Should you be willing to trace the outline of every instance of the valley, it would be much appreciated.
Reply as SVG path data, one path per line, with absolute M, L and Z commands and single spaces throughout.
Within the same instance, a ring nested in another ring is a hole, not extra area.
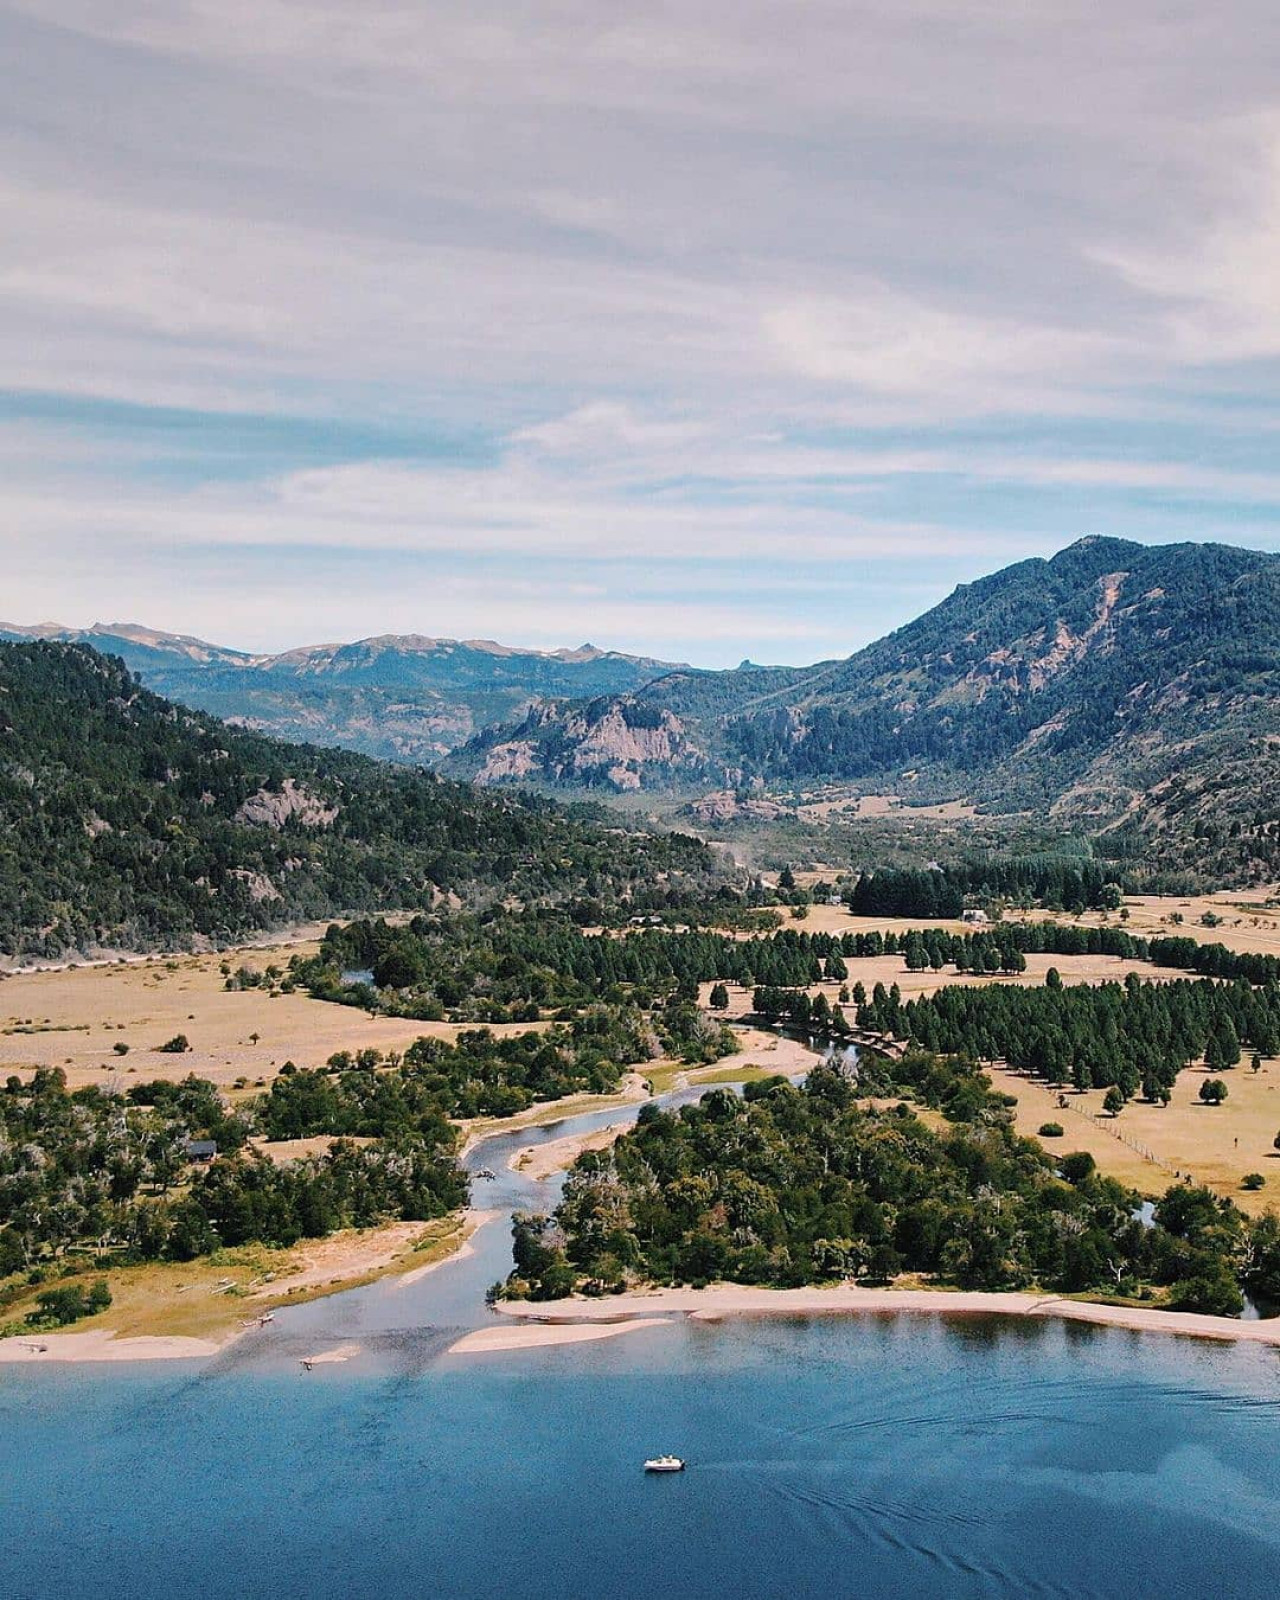
M 882 0 L 617 5 L 401 0 L 17 0 L 0 6 L 5 61 L 0 413 L 0 1600 L 905 1600 L 1275 1600 L 1280 1591 L 1280 414 L 1280 8 Z
M 278 989 L 290 958 L 314 956 L 315 942 L 9 976 L 0 983 L 0 1072 L 28 1080 L 37 1067 L 59 1067 L 70 1087 L 122 1092 L 136 1079 L 180 1081 L 192 1073 L 217 1085 L 232 1107 L 269 1088 L 286 1062 L 315 1071 L 337 1052 L 370 1049 L 401 1054 L 418 1038 L 457 1039 L 463 1025 L 379 1016 Z M 1257 1216 L 1273 1200 L 1266 1190 L 1242 1191 L 1241 1179 L 1252 1170 L 1273 1179 L 1273 1138 L 1280 1125 L 1280 1060 L 1267 1059 L 1258 1073 L 1236 1070 L 1227 1105 L 1208 1109 L 1196 1099 L 1203 1066 L 1180 1073 L 1168 1107 L 1132 1103 L 1118 1119 L 1102 1113 L 1103 1090 L 1062 1093 L 998 1063 L 987 1065 L 995 1086 L 1015 1098 L 1015 1127 L 1031 1138 L 1049 1121 L 1065 1124 L 1062 1147 L 1091 1153 L 1101 1172 L 1152 1196 L 1181 1172 Z M 113 1309 L 86 1325 L 114 1328 L 121 1337 L 223 1338 L 259 1310 L 343 1290 L 386 1274 L 411 1273 L 461 1247 L 472 1224 L 454 1217 L 429 1225 L 395 1222 L 282 1249 L 255 1244 L 220 1250 L 205 1263 L 112 1269 Z M 736 1052 L 714 1065 L 696 1068 L 660 1059 L 643 1064 L 617 1104 L 635 1106 L 635 1096 L 805 1071 L 819 1057 L 803 1044 L 755 1027 L 751 992 L 730 983 L 724 1015 L 739 1036 Z M 1131 974 L 1147 981 L 1168 981 L 1170 975 L 1146 962 L 1099 956 L 1030 956 L 1021 974 L 910 972 L 898 954 L 850 960 L 850 981 L 897 986 L 905 1000 L 953 985 L 1039 987 L 1053 964 L 1066 985 L 1120 982 Z M 1280 920 L 1262 898 L 1227 893 L 1193 899 L 1142 897 L 1124 903 L 1128 927 L 1154 934 L 1176 927 L 1243 952 L 1280 953 Z M 463 1120 L 459 1125 L 469 1149 L 477 1140 L 555 1122 L 611 1102 L 590 1094 L 537 1106 L 511 1117 Z M 512 1157 L 517 1169 L 540 1180 L 617 1138 L 617 1126 Z M 903 935 L 918 924 L 911 919 L 854 917 L 846 909 L 815 904 L 805 922 L 810 932 Z M 320 1157 L 332 1140 L 255 1140 L 251 1146 L 276 1162 Z M 248 970 L 266 975 L 263 986 L 227 989 L 228 975 Z M 156 1046 L 182 1032 L 191 1045 L 181 1056 L 160 1052 Z M 807 988 L 836 1006 L 840 984 L 830 981 Z M 1066 926 L 1101 926 L 1098 912 L 1060 918 Z M 489 1024 L 499 1037 L 548 1024 Z M 959 935 L 968 925 L 944 920 L 932 925 Z M 700 985 L 699 1002 L 709 1004 L 710 982 Z
M 64 1302 L 87 1337 L 108 1326 L 135 1337 L 233 1332 L 245 1307 L 289 1305 L 384 1276 L 412 1275 L 465 1246 L 482 1198 L 466 1167 L 485 1140 L 511 1141 L 515 1170 L 570 1197 L 617 1184 L 661 1104 L 732 1105 L 770 1131 L 777 1085 L 809 1079 L 789 1117 L 830 1093 L 849 1149 L 907 1138 L 937 1170 L 957 1227 L 977 1229 L 986 1201 L 950 1163 L 994 1163 L 1013 1206 L 1074 1208 L 1094 1243 L 1078 1258 L 1008 1240 L 1000 1260 L 972 1235 L 972 1266 L 941 1255 L 909 1226 L 892 1246 L 861 1197 L 835 1206 L 862 1243 L 810 1239 L 805 1222 L 790 1247 L 741 1249 L 727 1200 L 692 1216 L 684 1243 L 668 1247 L 637 1201 L 621 1255 L 574 1243 L 615 1290 L 635 1286 L 642 1255 L 656 1274 L 699 1279 L 698 1251 L 739 1282 L 826 1281 L 838 1259 L 894 1282 L 987 1289 L 1030 1280 L 1106 1297 L 1105 1249 L 1125 1253 L 1128 1292 L 1189 1310 L 1232 1306 L 1242 1284 L 1269 1284 L 1280 1040 L 1272 1017 L 1280 922 L 1265 820 L 1190 830 L 1169 853 L 1237 851 L 1236 887 L 1208 889 L 1196 871 L 1172 894 L 1144 893 L 1167 867 L 1164 849 L 1126 855 L 1066 806 L 1004 810 L 946 795 L 937 768 L 918 761 L 883 784 L 789 771 L 706 796 L 647 786 L 650 756 L 675 750 L 672 712 L 577 712 L 595 742 L 574 771 L 612 770 L 618 805 L 576 805 L 272 739 L 165 702 L 78 641 L 0 644 L 10 831 L 7 975 L 0 977 L 0 1066 L 10 1127 L 45 1151 L 44 1180 L 24 1155 L 0 1172 L 5 1310 L 43 1330 Z M 1118 1196 L 1132 1192 L 1181 1216 L 1182 1191 L 1220 1209 L 1226 1231 L 1130 1237 Z M 1103 584 L 1106 615 L 1017 690 L 1033 696 L 1099 648 L 1116 655 L 1125 584 Z M 517 1231 L 515 1292 L 555 1295 L 578 1280 L 567 1259 Z M 1114 548 L 1085 543 L 1055 573 L 1059 604 Z M 794 692 L 802 674 L 744 666 L 756 708 Z M 710 688 L 685 668 L 626 694 L 683 694 L 684 711 Z M 1013 580 L 997 574 L 961 612 L 981 624 Z M 854 1078 L 815 1068 L 851 1037 L 864 1047 Z M 1032 1001 L 1030 1063 L 1000 995 Z M 1229 1032 L 1238 1064 L 1214 1105 L 1204 1104 Z M 573 1240 L 584 1219 L 572 1209 L 526 1226 Z M 769 1186 L 774 1175 L 722 1172 L 713 1155 L 711 1184 Z M 1148 1020 L 1166 996 L 1172 1044 Z M 964 995 L 999 1001 L 964 1022 Z M 1094 991 L 1104 1000 L 1092 1013 L 1067 1004 Z M 969 1040 L 1008 1039 L 967 1059 Z

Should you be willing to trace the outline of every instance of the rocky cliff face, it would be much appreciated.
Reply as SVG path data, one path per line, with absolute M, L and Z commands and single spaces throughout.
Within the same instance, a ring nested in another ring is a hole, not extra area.
M 278 789 L 261 788 L 242 802 L 235 814 L 235 820 L 252 825 L 266 826 L 278 831 L 291 821 L 296 821 L 306 828 L 328 828 L 335 822 L 339 814 L 339 805 L 329 804 L 290 778 L 285 778 Z
M 538 707 L 514 733 L 513 737 L 490 745 L 474 774 L 480 784 L 541 781 L 610 789 L 619 793 L 640 789 L 646 775 L 658 770 L 670 775 L 702 773 L 708 765 L 707 754 L 688 733 L 680 718 L 668 710 L 640 711 L 632 700 L 619 700 L 563 711 L 555 707 Z M 538 734 L 545 729 L 554 728 L 563 759 L 558 759 Z

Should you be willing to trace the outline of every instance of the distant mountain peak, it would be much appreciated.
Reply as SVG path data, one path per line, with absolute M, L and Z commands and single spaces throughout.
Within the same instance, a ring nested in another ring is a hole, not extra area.
M 58 622 L 46 622 L 30 625 L 23 625 L 0 622 L 0 634 L 33 639 L 58 639 L 75 631 Z
M 737 789 L 753 784 L 787 790 L 830 783 L 876 792 L 974 800 L 995 813 L 1029 812 L 1093 831 L 1112 828 L 1190 837 L 1193 825 L 1213 830 L 1217 789 L 1226 816 L 1275 816 L 1269 797 L 1280 784 L 1280 556 L 1199 541 L 1160 546 L 1091 533 L 1050 557 L 1025 559 L 961 586 L 934 608 L 848 658 L 799 669 L 740 668 L 728 673 L 668 674 L 629 694 L 545 708 L 516 728 L 492 730 L 450 758 L 451 771 L 558 787 L 676 790 Z M 628 761 L 609 766 L 592 760 L 598 729 L 619 721 L 636 734 Z M 657 738 L 677 718 L 679 737 Z
M 1133 541 L 1110 535 L 1091 533 L 1082 536 L 1060 551 L 1058 556 L 1075 551 L 1105 546 L 1117 547 L 1129 550 L 1141 550 L 1142 546 Z
M 122 660 L 150 689 L 243 726 L 314 744 L 346 746 L 370 755 L 417 764 L 433 764 L 483 728 L 516 720 L 549 701 L 583 699 L 635 690 L 676 668 L 670 663 L 606 651 L 592 645 L 548 651 L 503 644 L 494 640 L 388 634 L 302 647 L 277 654 L 249 654 L 134 622 L 98 622 L 82 630 L 51 623 L 36 627 L 0 625 L 0 637 L 87 644 Z

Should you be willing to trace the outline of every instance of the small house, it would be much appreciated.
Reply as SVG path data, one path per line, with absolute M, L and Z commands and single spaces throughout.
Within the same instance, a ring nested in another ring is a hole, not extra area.
M 963 923 L 972 926 L 986 926 L 989 920 L 986 911 L 979 909 L 964 909 L 961 918 Z
M 192 1162 L 207 1163 L 215 1159 L 217 1152 L 217 1143 L 212 1140 L 189 1140 L 184 1141 L 183 1152 L 187 1160 Z

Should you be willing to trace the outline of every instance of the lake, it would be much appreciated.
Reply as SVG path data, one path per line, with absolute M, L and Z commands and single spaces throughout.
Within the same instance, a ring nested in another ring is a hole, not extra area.
M 477 1235 L 475 1254 L 404 1287 L 393 1280 L 291 1310 L 206 1364 L 0 1369 L 1 1594 L 11 1597 L 419 1596 L 619 1597 L 686 1596 L 1274 1596 L 1280 1589 L 1280 1352 L 1038 1320 L 914 1315 L 681 1323 L 595 1344 L 465 1358 L 445 1353 L 460 1331 L 484 1323 L 483 1290 L 509 1263 L 506 1216 Z M 500 1173 L 475 1199 L 503 1210 L 530 1203 L 535 1186 L 504 1168 L 515 1147 L 609 1120 L 616 1111 L 485 1143 L 469 1158 Z M 355 1361 L 302 1371 L 298 1356 L 346 1339 L 362 1346 Z M 643 1457 L 670 1449 L 691 1463 L 683 1476 L 645 1478 Z

